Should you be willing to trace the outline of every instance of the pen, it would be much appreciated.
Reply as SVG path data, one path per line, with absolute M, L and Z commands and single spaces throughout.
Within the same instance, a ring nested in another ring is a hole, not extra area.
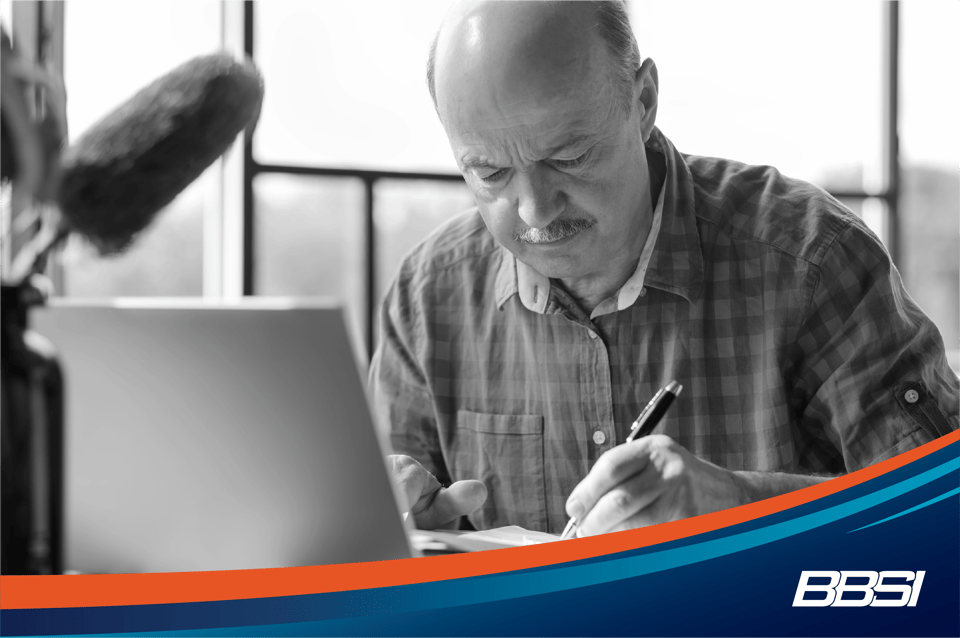
M 626 439 L 626 443 L 632 442 L 633 440 L 647 436 L 655 429 L 677 396 L 682 390 L 683 386 L 674 379 L 664 388 L 658 391 L 633 423 L 629 434 Z M 561 540 L 566 540 L 576 533 L 579 526 L 579 522 L 576 517 L 571 517 L 561 536 Z

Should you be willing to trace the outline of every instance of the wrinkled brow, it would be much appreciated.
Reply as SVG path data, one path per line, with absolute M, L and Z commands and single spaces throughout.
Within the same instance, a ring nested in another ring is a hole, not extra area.
M 565 150 L 577 147 L 591 141 L 592 137 L 588 135 L 579 135 L 561 142 L 548 149 L 543 153 L 544 157 L 550 157 Z M 463 169 L 476 168 L 501 168 L 498 164 L 489 160 L 486 155 L 478 155 L 474 153 L 468 153 L 460 160 L 460 165 Z

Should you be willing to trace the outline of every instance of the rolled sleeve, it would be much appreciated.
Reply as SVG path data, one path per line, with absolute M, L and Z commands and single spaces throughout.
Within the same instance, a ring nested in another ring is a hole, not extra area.
M 825 452 L 810 451 L 810 466 L 817 471 L 853 471 L 935 439 L 960 427 L 958 412 L 959 381 L 947 364 L 941 334 L 903 289 L 900 276 L 878 239 L 856 220 L 847 225 L 827 249 L 812 290 L 810 311 L 797 340 L 805 354 L 799 384 L 807 393 L 807 401 L 800 416 L 801 426 L 812 440 L 830 443 Z

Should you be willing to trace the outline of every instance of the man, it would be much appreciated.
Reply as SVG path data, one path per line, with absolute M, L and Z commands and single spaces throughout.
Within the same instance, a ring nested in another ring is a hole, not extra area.
M 682 155 L 655 126 L 659 78 L 652 60 L 641 60 L 621 3 L 468 3 L 450 10 L 437 36 L 428 74 L 436 109 L 478 209 L 443 226 L 408 255 L 382 305 L 381 342 L 371 367 L 371 385 L 380 418 L 398 455 L 389 458 L 418 527 L 454 526 L 462 514 L 479 528 L 512 524 L 559 534 L 570 515 L 580 519 L 580 536 L 628 529 L 724 509 L 802 488 L 919 446 L 958 427 L 958 378 L 948 369 L 939 333 L 905 292 L 885 250 L 860 220 L 815 186 L 781 176 L 775 169 Z M 653 394 L 674 378 L 685 388 L 654 434 L 623 446 L 630 424 Z

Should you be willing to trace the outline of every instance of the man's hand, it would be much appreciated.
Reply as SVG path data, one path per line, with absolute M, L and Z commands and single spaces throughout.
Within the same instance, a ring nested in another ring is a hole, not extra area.
M 486 499 L 487 493 L 485 485 L 480 480 L 464 480 L 453 483 L 449 488 L 443 488 L 435 477 L 413 458 L 403 455 L 388 455 L 387 460 L 388 469 L 392 478 L 400 488 L 401 493 L 406 502 L 401 504 L 404 511 L 409 511 L 419 529 L 455 528 L 460 516 L 470 514 L 479 508 Z
M 585 536 L 623 530 L 676 520 L 738 506 L 746 501 L 734 473 L 699 459 L 665 435 L 651 435 L 614 448 L 602 455 L 585 479 L 573 490 L 566 504 L 567 514 L 580 520 L 578 535 Z
M 782 494 L 828 480 L 833 477 L 727 470 L 698 458 L 667 436 L 652 435 L 614 448 L 602 455 L 586 478 L 573 490 L 566 504 L 566 513 L 580 521 L 578 537 L 642 527 L 718 511 Z

